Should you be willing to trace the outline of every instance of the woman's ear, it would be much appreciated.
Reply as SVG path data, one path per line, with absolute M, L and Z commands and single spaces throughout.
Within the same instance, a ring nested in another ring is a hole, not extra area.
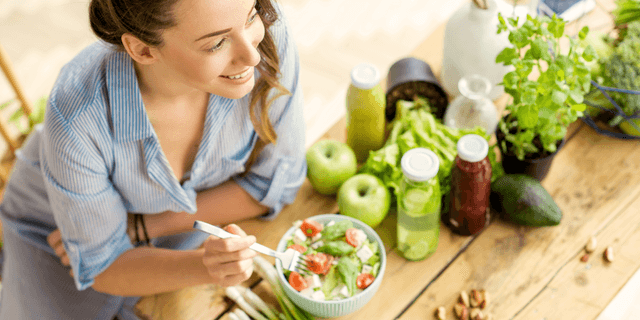
M 121 39 L 125 49 L 132 59 L 141 64 L 151 64 L 155 62 L 158 58 L 158 54 L 157 49 L 146 44 L 140 40 L 136 37 L 128 33 L 123 34 Z

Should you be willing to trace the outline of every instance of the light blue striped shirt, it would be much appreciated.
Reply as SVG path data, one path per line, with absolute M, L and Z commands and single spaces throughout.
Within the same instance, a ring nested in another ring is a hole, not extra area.
M 77 288 L 83 290 L 93 284 L 95 276 L 104 271 L 118 256 L 133 247 L 126 233 L 127 212 L 149 214 L 169 211 L 196 213 L 196 192 L 214 187 L 232 178 L 262 204 L 271 208 L 265 219 L 274 218 L 283 206 L 293 201 L 306 176 L 305 149 L 305 131 L 297 49 L 281 15 L 281 19 L 270 28 L 280 56 L 281 82 L 293 95 L 279 97 L 272 105 L 268 113 L 278 135 L 277 143 L 266 146 L 247 176 L 239 177 L 258 137 L 249 118 L 249 95 L 237 101 L 210 94 L 202 139 L 190 172 L 186 173 L 182 185 L 174 175 L 144 108 L 132 60 L 126 53 L 115 51 L 103 42 L 94 43 L 80 53 L 62 69 L 49 98 L 44 125 L 34 131 L 17 155 L 17 159 L 0 208 L 3 222 L 9 232 L 16 232 L 22 239 L 52 253 L 45 237 L 56 228 L 60 229 L 73 271 Z

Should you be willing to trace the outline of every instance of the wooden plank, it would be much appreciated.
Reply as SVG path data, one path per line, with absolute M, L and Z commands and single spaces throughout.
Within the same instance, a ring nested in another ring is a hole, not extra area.
M 598 248 L 590 257 L 588 264 L 579 260 L 585 251 L 580 249 L 565 266 L 557 273 L 549 284 L 517 315 L 516 319 L 531 319 L 536 318 L 559 319 L 595 319 L 598 315 L 609 303 L 618 292 L 640 267 L 640 256 L 637 251 L 640 246 L 640 216 L 637 211 L 640 206 L 640 198 L 636 192 L 634 201 L 600 230 L 593 233 L 598 238 Z M 604 260 L 602 254 L 607 246 L 612 246 L 614 253 L 614 261 L 610 263 Z
M 586 15 L 566 25 L 567 32 L 574 35 L 578 33 L 583 26 L 588 26 L 591 31 L 598 31 L 607 32 L 613 29 L 614 26 L 613 19 L 609 12 L 604 9 L 603 7 L 596 5 L 596 7 Z
M 487 289 L 493 297 L 488 311 L 494 314 L 494 319 L 510 319 L 539 294 L 559 270 L 575 257 L 591 234 L 608 224 L 634 201 L 640 193 L 640 176 L 636 175 L 640 167 L 640 143 L 618 140 L 598 135 L 589 127 L 583 126 L 575 137 L 569 141 L 557 156 L 549 174 L 543 184 L 563 211 L 564 217 L 560 225 L 555 227 L 539 228 L 517 226 L 499 220 L 491 224 L 426 290 L 403 315 L 401 319 L 414 319 L 421 315 L 432 313 L 438 306 L 444 306 L 450 311 L 460 290 Z
M 180 319 L 207 320 L 212 319 L 223 313 L 226 309 L 227 305 L 224 301 L 224 288 L 210 284 L 185 288 L 178 291 L 144 297 L 136 304 L 137 312 L 142 315 L 154 320 L 173 320 Z
M 640 299 L 640 268 L 617 294 L 615 298 L 609 303 L 605 309 L 595 320 L 609 320 L 632 319 L 640 313 L 640 303 L 637 303 Z M 637 301 L 634 303 L 628 303 L 631 301 Z
M 596 0 L 597 5 L 607 12 L 611 12 L 612 11 L 617 7 L 616 0 Z

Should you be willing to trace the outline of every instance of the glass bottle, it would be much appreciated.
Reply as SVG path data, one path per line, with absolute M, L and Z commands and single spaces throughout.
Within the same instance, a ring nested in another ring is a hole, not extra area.
M 444 120 L 444 124 L 453 128 L 466 128 L 470 129 L 476 126 L 480 126 L 485 128 L 487 134 L 491 135 L 496 129 L 498 122 L 498 116 L 495 104 L 487 97 L 492 88 L 488 78 L 475 74 L 462 77 L 459 82 L 458 87 L 461 95 L 455 98 L 448 107 L 445 113 Z
M 492 170 L 488 155 L 488 143 L 483 137 L 473 134 L 468 134 L 459 139 L 457 146 L 458 154 L 454 161 L 451 176 L 451 192 L 449 212 L 443 214 L 443 222 L 447 225 L 456 233 L 463 235 L 472 235 L 483 229 L 488 221 L 488 213 Z
M 425 259 L 436 251 L 439 238 L 441 203 L 441 194 L 439 182 L 437 175 L 440 161 L 436 154 L 430 150 L 423 148 L 415 148 L 406 152 L 401 159 L 401 166 L 404 176 L 400 186 L 399 194 L 397 200 L 398 210 L 397 233 L 398 249 L 406 259 L 416 261 Z
M 354 67 L 351 72 L 351 83 L 347 91 L 346 103 L 347 137 L 347 143 L 355 153 L 358 163 L 364 163 L 369 155 L 369 151 L 381 149 L 385 141 L 385 126 L 386 122 L 385 115 L 385 94 L 380 83 L 381 77 L 379 70 L 374 66 L 365 62 Z

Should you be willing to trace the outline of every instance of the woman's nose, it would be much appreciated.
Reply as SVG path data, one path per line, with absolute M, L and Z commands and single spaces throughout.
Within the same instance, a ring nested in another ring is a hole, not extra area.
M 261 58 L 260 54 L 256 47 L 259 42 L 254 41 L 253 37 L 249 34 L 245 34 L 245 35 L 240 42 L 237 48 L 237 59 L 239 63 L 250 66 L 256 66 L 260 62 Z

